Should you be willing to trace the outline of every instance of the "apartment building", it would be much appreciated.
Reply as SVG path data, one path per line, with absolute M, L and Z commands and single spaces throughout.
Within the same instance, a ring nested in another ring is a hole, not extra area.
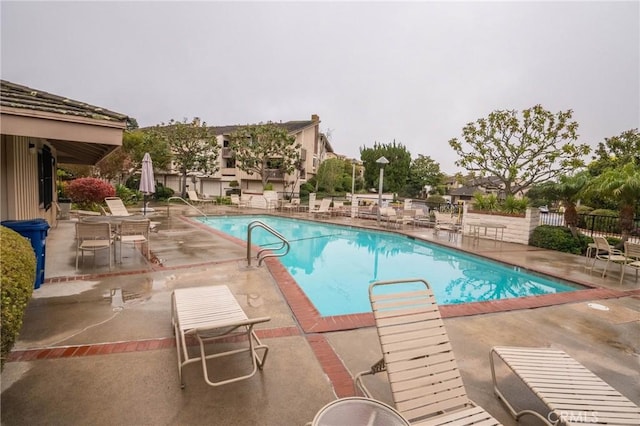
M 301 167 L 290 174 L 284 174 L 278 169 L 270 170 L 269 183 L 273 184 L 273 190 L 277 192 L 298 193 L 300 186 L 316 174 L 321 163 L 333 154 L 333 150 L 327 138 L 319 131 L 320 117 L 314 113 L 309 120 L 280 122 L 275 124 L 284 127 L 300 146 Z M 207 175 L 197 172 L 189 173 L 187 184 L 190 189 L 194 189 L 200 194 L 208 196 L 223 196 L 234 187 L 232 182 L 237 183 L 239 189 L 245 193 L 259 193 L 263 191 L 261 177 L 257 175 L 250 175 L 237 167 L 233 151 L 231 150 L 229 136 L 244 125 L 232 125 L 228 126 L 214 126 L 209 129 L 216 134 L 218 142 L 221 148 L 218 159 L 219 163 L 219 170 L 213 174 Z M 166 186 L 178 191 L 180 190 L 180 175 L 175 169 L 166 173 L 156 172 L 156 179 Z

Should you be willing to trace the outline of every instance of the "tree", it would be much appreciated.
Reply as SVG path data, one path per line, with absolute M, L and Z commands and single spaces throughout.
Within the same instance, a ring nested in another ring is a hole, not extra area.
M 630 162 L 634 162 L 640 165 L 640 134 L 637 128 L 620 133 L 620 135 L 608 138 L 598 144 L 598 148 L 594 151 L 593 162 L 589 164 L 589 171 L 594 176 L 598 176 L 607 169 L 621 167 Z
M 126 129 L 127 131 L 131 131 L 140 128 L 136 119 L 132 117 L 127 117 L 126 122 Z
M 263 189 L 266 185 L 275 170 L 283 175 L 292 174 L 295 170 L 300 168 L 300 151 L 301 145 L 297 143 L 294 136 L 290 135 L 286 129 L 271 122 L 265 124 L 247 125 L 237 130 L 229 136 L 231 149 L 234 153 L 236 161 L 236 167 L 250 175 L 257 174 L 261 177 Z
M 640 166 L 635 161 L 625 164 L 622 168 L 608 169 L 605 172 L 593 179 L 587 189 L 588 192 L 596 192 L 601 194 L 606 197 L 614 199 L 618 202 L 620 211 L 620 225 L 622 233 L 622 243 L 627 240 L 631 232 L 634 228 L 634 217 L 640 203 Z
M 318 168 L 317 181 L 318 190 L 331 193 L 344 190 L 343 183 L 346 167 L 349 166 L 349 182 L 351 178 L 351 170 L 350 163 L 342 159 L 332 158 L 322 162 Z
M 562 202 L 565 208 L 564 213 L 564 219 L 566 226 L 570 229 L 573 236 L 577 238 L 578 234 L 577 232 L 578 216 L 576 205 L 585 190 L 591 179 L 590 175 L 586 170 L 573 175 L 561 176 L 558 182 L 547 182 L 539 187 L 538 191 L 550 199 Z
M 425 186 L 429 186 L 434 189 L 442 183 L 444 175 L 440 170 L 440 165 L 430 157 L 419 154 L 417 158 L 412 161 L 409 172 L 409 176 L 406 191 L 409 196 L 415 196 L 422 193 Z
M 131 168 L 131 162 L 129 156 L 122 147 L 118 147 L 97 163 L 96 167 L 99 172 L 100 177 L 113 181 L 114 179 L 120 183 L 126 180 L 128 172 Z
M 142 166 L 142 160 L 145 153 L 149 153 L 152 159 L 154 170 L 165 170 L 169 169 L 173 155 L 171 147 L 165 138 L 153 138 L 153 132 L 137 131 L 133 131 L 124 133 L 122 149 L 128 154 L 131 168 L 135 170 L 140 170 Z
M 185 198 L 186 190 L 186 179 L 188 174 L 193 173 L 212 174 L 219 170 L 218 161 L 219 147 L 216 135 L 210 132 L 205 123 L 195 118 L 189 123 L 186 118 L 181 122 L 171 119 L 167 125 L 163 123 L 147 130 L 149 141 L 145 138 L 143 142 L 147 148 L 152 148 L 157 143 L 166 145 L 171 154 L 171 159 L 181 174 L 181 195 Z M 155 168 L 156 158 L 153 158 Z
M 141 170 L 143 155 L 148 152 L 151 156 L 153 161 L 154 170 L 167 170 L 170 164 L 171 158 L 171 154 L 168 144 L 163 140 L 155 138 L 148 132 L 137 130 L 124 132 L 122 146 L 117 148 L 96 164 L 100 177 L 111 180 L 115 180 L 120 183 L 128 181 L 131 175 Z
M 455 164 L 470 171 L 479 172 L 480 176 L 496 176 L 504 186 L 505 195 L 512 195 L 525 190 L 535 184 L 551 180 L 561 175 L 568 174 L 585 164 L 581 158 L 591 152 L 587 144 L 576 145 L 578 123 L 572 120 L 572 110 L 553 114 L 539 105 L 522 111 L 521 120 L 516 110 L 496 110 L 487 117 L 468 124 L 463 128 L 463 138 L 469 150 L 456 138 L 450 139 L 449 144 L 461 158 Z
M 360 148 L 360 153 L 364 168 L 364 177 L 365 185 L 369 188 L 379 188 L 379 175 L 380 165 L 375 162 L 383 156 L 390 162 L 385 166 L 384 173 L 383 191 L 399 192 L 405 188 L 409 174 L 409 170 L 411 162 L 411 155 L 404 145 L 394 142 L 390 144 L 379 144 L 375 142 L 373 148 L 368 148 L 364 147 Z

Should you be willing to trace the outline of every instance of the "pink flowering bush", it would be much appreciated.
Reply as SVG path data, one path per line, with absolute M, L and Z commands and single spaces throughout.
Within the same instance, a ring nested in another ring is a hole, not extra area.
M 79 178 L 69 182 L 66 188 L 66 195 L 70 197 L 79 209 L 96 210 L 98 203 L 102 203 L 106 197 L 111 197 L 115 196 L 115 188 L 110 184 L 102 180 L 95 178 L 88 177 L 84 178 Z

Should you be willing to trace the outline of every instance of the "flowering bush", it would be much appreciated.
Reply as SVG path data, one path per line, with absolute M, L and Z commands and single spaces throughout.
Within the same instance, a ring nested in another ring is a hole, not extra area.
M 101 203 L 107 197 L 111 197 L 115 196 L 115 188 L 110 184 L 99 179 L 88 177 L 86 178 L 79 178 L 72 181 L 67 185 L 66 192 L 67 194 L 80 209 L 93 210 L 97 208 L 96 203 Z

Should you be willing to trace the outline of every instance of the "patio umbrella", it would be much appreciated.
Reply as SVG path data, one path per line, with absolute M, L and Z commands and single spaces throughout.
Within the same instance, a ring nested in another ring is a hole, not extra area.
M 149 153 L 145 153 L 143 157 L 142 164 L 141 176 L 139 189 L 143 194 L 143 214 L 146 215 L 147 203 L 146 199 L 148 194 L 153 194 L 155 191 L 155 182 L 152 161 Z

